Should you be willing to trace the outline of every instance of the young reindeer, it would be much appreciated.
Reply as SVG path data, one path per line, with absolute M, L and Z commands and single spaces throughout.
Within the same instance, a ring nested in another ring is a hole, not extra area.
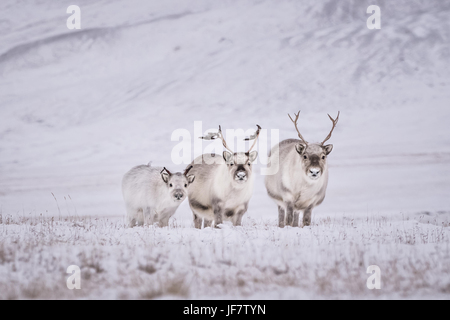
M 157 223 L 162 227 L 168 226 L 169 219 L 175 212 L 178 207 L 187 196 L 187 188 L 195 179 L 194 175 L 188 175 L 189 170 L 193 167 L 188 167 L 183 174 L 179 173 L 172 174 L 165 168 L 151 167 L 150 164 L 135 167 L 125 174 L 122 184 L 122 190 L 127 210 L 127 219 L 129 227 L 133 227 L 137 224 L 141 227 L 144 223 L 149 224 Z
M 255 134 L 245 140 L 255 140 L 253 144 L 247 152 L 233 152 L 227 145 L 219 125 L 219 133 L 210 133 L 205 137 L 200 137 L 201 139 L 212 140 L 220 138 L 224 147 L 229 151 L 224 151 L 222 157 L 215 154 L 204 154 L 195 159 L 190 166 L 193 167 L 191 172 L 196 176 L 196 181 L 188 188 L 188 195 L 189 203 L 194 215 L 194 224 L 196 228 L 201 229 L 203 217 L 204 219 L 204 227 L 210 227 L 213 221 L 216 228 L 225 220 L 231 220 L 234 226 L 240 226 L 243 216 L 246 212 L 248 207 L 248 203 L 252 195 L 253 189 L 253 183 L 252 164 L 258 155 L 257 151 L 250 152 L 255 145 L 259 135 L 261 128 L 258 124 L 258 128 Z
M 328 172 L 327 157 L 333 149 L 333 144 L 324 145 L 327 140 L 329 140 L 336 125 L 339 119 L 339 111 L 335 120 L 329 115 L 328 115 L 333 124 L 332 128 L 330 132 L 323 142 L 319 143 L 308 143 L 302 136 L 297 126 L 300 110 L 293 121 L 289 114 L 289 117 L 294 124 L 300 140 L 294 139 L 288 139 L 281 142 L 277 145 L 273 147 L 269 155 L 269 162 L 273 166 L 275 161 L 278 161 L 279 170 L 276 174 L 266 176 L 265 183 L 268 194 L 276 203 L 278 207 L 279 227 L 299 225 L 299 211 L 303 211 L 303 226 L 309 226 L 311 222 L 311 214 L 314 207 L 321 204 L 325 197 L 328 180 Z M 279 158 L 270 156 L 278 151 Z

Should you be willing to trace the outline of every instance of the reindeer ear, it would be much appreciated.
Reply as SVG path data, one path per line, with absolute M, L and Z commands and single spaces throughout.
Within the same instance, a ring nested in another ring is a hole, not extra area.
M 327 145 L 323 147 L 325 152 L 327 155 L 330 154 L 333 148 L 333 146 L 334 145 L 330 144 L 328 145 Z
M 169 174 L 165 172 L 162 172 L 161 174 L 162 180 L 166 183 L 168 183 L 169 179 Z
M 229 160 L 230 162 L 233 156 L 230 152 L 226 151 L 223 152 L 223 157 L 226 162 L 227 162 L 228 164 Z
M 256 159 L 258 155 L 258 152 L 256 151 L 254 151 L 249 154 L 249 158 L 250 162 L 254 162 Z
M 295 146 L 297 152 L 301 155 L 303 154 L 306 149 L 306 145 L 305 145 L 301 143 L 297 144 Z
M 185 178 L 187 178 L 189 184 L 193 183 L 195 179 L 195 176 L 193 175 L 189 175 Z

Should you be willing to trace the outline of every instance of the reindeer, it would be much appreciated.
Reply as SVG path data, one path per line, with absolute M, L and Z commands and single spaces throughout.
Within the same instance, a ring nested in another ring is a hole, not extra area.
M 277 161 L 279 169 L 276 174 L 266 176 L 265 183 L 268 195 L 273 199 L 278 206 L 279 227 L 299 225 L 299 211 L 303 211 L 303 226 L 309 226 L 311 222 L 311 214 L 314 207 L 321 204 L 325 197 L 328 180 L 328 170 L 327 157 L 331 152 L 333 148 L 332 144 L 324 145 L 330 138 L 335 127 L 339 119 L 339 111 L 335 120 L 329 115 L 328 115 L 333 124 L 330 132 L 323 142 L 319 143 L 308 143 L 302 136 L 297 126 L 300 110 L 294 120 L 288 115 L 291 120 L 294 124 L 300 139 L 287 139 L 274 146 L 269 154 L 269 164 L 274 165 Z M 277 152 L 279 156 L 272 158 L 272 154 Z
M 153 167 L 149 164 L 135 167 L 125 174 L 122 184 L 123 195 L 126 205 L 128 226 L 133 228 L 136 224 L 140 225 L 157 223 L 162 227 L 168 226 L 169 219 L 175 212 L 178 207 L 187 196 L 187 188 L 195 179 L 194 175 L 187 175 L 192 167 L 188 167 L 183 174 L 178 172 L 173 174 L 165 168 Z
M 247 152 L 233 152 L 227 145 L 219 125 L 219 133 L 210 133 L 205 137 L 200 137 L 201 139 L 212 140 L 221 138 L 223 146 L 229 151 L 224 151 L 222 156 L 214 154 L 204 154 L 196 158 L 192 163 L 192 172 L 196 177 L 195 183 L 190 186 L 188 190 L 188 195 L 189 203 L 194 216 L 194 224 L 195 228 L 201 229 L 202 225 L 202 219 L 204 219 L 204 227 L 210 227 L 213 221 L 216 228 L 225 220 L 231 220 L 234 226 L 240 226 L 244 215 L 248 208 L 248 203 L 252 195 L 253 189 L 253 183 L 252 164 L 258 156 L 257 151 L 250 152 L 255 145 L 259 135 L 261 128 L 258 124 L 258 128 L 255 134 L 245 140 L 255 140 L 253 144 Z

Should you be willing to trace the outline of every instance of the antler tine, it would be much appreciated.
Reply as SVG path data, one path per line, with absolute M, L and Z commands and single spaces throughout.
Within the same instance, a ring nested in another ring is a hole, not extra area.
M 333 119 L 328 113 L 328 116 L 333 123 L 333 124 L 332 128 L 330 132 L 323 142 L 322 141 L 322 145 L 328 140 L 330 139 L 333 131 L 337 124 L 339 119 L 340 111 L 338 111 L 338 115 L 337 115 L 336 119 Z
M 170 171 L 164 167 L 162 171 L 160 172 L 161 174 L 165 171 L 170 175 L 172 175 Z
M 252 149 L 253 149 L 256 144 L 257 141 L 259 137 L 260 132 L 262 128 L 257 124 L 258 125 L 256 125 L 258 129 L 257 130 L 254 136 L 254 142 L 252 146 L 250 148 L 246 153 L 247 154 L 249 154 Z M 244 141 L 250 141 L 252 137 L 244 139 Z
M 209 133 L 205 136 L 199 137 L 200 139 L 209 140 L 214 140 L 218 138 L 220 138 L 224 147 L 231 152 L 234 153 L 228 146 L 224 138 L 222 132 L 220 124 L 218 133 Z
M 224 138 L 222 132 L 220 124 L 219 127 L 219 137 L 222 141 L 223 146 L 232 153 L 234 154 L 234 151 L 232 150 L 228 147 L 226 142 Z
M 188 172 L 194 167 L 192 165 L 184 171 L 184 176 L 187 176 Z
M 308 143 L 303 137 L 298 129 L 297 124 L 298 119 L 300 114 L 300 110 L 296 115 L 294 112 L 295 117 L 295 121 L 293 120 L 289 114 L 288 115 L 290 119 L 294 124 L 299 137 L 305 144 L 309 144 Z

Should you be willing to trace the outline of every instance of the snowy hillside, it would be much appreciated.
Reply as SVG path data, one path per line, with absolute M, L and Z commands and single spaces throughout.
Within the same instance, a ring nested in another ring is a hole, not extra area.
M 335 1 L 300 3 L 292 1 L 232 1 L 220 4 L 200 0 L 189 4 L 182 1 L 80 2 L 82 25 L 81 31 L 67 29 L 64 1 L 22 5 L 6 1 L 2 5 L 0 124 L 1 180 L 0 199 L 5 212 L 30 211 L 56 213 L 50 191 L 60 198 L 70 193 L 83 214 L 108 215 L 122 214 L 119 184 L 122 174 L 132 166 L 153 160 L 155 164 L 171 166 L 170 151 L 177 144 L 169 139 L 176 128 L 184 128 L 193 132 L 193 121 L 203 121 L 203 129 L 218 127 L 250 129 L 258 122 L 263 128 L 280 130 L 280 139 L 295 137 L 295 132 L 286 114 L 302 109 L 301 125 L 306 136 L 316 140 L 322 139 L 330 127 L 326 113 L 342 112 L 341 121 L 331 142 L 336 146 L 330 159 L 331 177 L 328 199 L 319 210 L 323 212 L 398 210 L 447 210 L 450 204 L 444 195 L 448 184 L 449 139 L 445 128 L 449 118 L 448 100 L 450 46 L 449 6 L 441 2 L 397 2 L 382 9 L 382 30 L 367 30 L 364 1 Z M 260 187 L 255 194 L 265 206 L 270 202 Z
M 313 212 L 313 224 L 329 217 L 351 214 L 362 219 L 367 216 L 398 217 L 405 213 L 418 219 L 426 212 L 442 223 L 450 219 L 450 138 L 448 132 L 450 116 L 450 3 L 443 1 L 334 1 L 242 0 L 218 1 L 151 1 L 137 0 L 93 1 L 81 0 L 76 3 L 81 9 L 81 30 L 69 30 L 66 26 L 68 1 L 4 1 L 0 3 L 0 211 L 3 216 L 81 216 L 122 218 L 125 213 L 120 187 L 123 174 L 133 166 L 147 162 L 181 171 L 185 166 L 172 164 L 171 151 L 179 141 L 170 141 L 174 130 L 184 128 L 194 135 L 194 121 L 202 121 L 202 128 L 254 129 L 256 124 L 268 130 L 279 129 L 280 139 L 296 138 L 296 131 L 286 114 L 301 110 L 300 127 L 308 141 L 322 141 L 331 128 L 327 113 L 333 116 L 341 112 L 340 121 L 330 141 L 335 147 L 329 158 L 330 178 L 326 201 Z M 254 194 L 242 224 L 249 226 L 255 221 L 276 226 L 277 206 L 267 197 L 258 163 Z M 381 30 L 368 30 L 366 7 L 374 4 L 381 7 Z M 184 202 L 174 217 L 188 229 L 192 220 L 188 204 Z M 441 242 L 449 241 L 447 225 Z

